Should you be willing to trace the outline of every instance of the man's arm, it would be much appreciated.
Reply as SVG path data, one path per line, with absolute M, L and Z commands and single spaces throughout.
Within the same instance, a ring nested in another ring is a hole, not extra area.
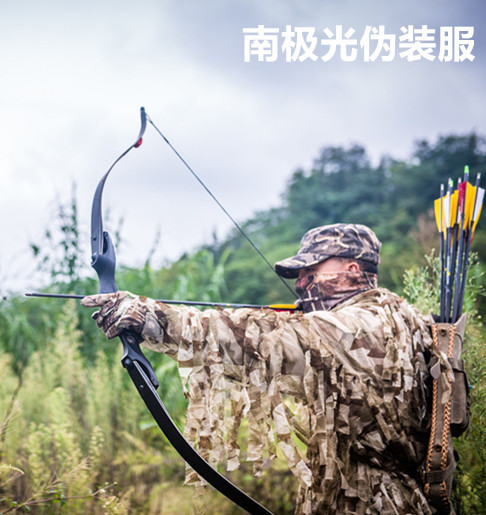
M 142 335 L 145 347 L 168 355 L 177 361 L 182 367 L 190 367 L 220 363 L 227 367 L 230 376 L 241 378 L 240 367 L 249 368 L 255 362 L 266 362 L 269 376 L 286 375 L 303 376 L 305 361 L 304 353 L 308 336 L 305 329 L 310 330 L 302 314 L 293 314 L 266 309 L 211 309 L 203 311 L 187 306 L 171 306 L 149 298 L 136 296 L 127 292 L 118 292 L 113 294 L 103 294 L 86 297 L 82 302 L 84 306 L 101 308 L 92 316 L 109 339 L 115 338 L 124 330 L 128 329 Z
M 82 302 L 84 306 L 101 308 L 92 316 L 110 339 L 126 328 L 141 333 L 148 348 L 166 354 L 176 360 L 183 369 L 181 374 L 189 384 L 190 403 L 188 412 L 185 435 L 190 442 L 198 441 L 206 451 L 202 453 L 205 458 L 219 460 L 226 454 L 229 469 L 237 468 L 239 449 L 236 440 L 239 425 L 243 417 L 248 418 L 249 438 L 247 453 L 248 459 L 254 462 L 255 474 L 259 473 L 263 466 L 265 449 L 274 456 L 274 437 L 278 440 L 292 470 L 306 485 L 310 484 L 311 475 L 291 436 L 296 427 L 283 402 L 281 394 L 290 394 L 305 401 L 304 374 L 306 366 L 305 351 L 309 328 L 307 318 L 301 314 L 250 309 L 200 311 L 192 307 L 180 306 L 173 307 L 154 300 L 135 296 L 126 292 L 86 297 Z M 223 405 L 230 396 L 231 415 L 224 415 Z M 230 435 L 223 451 L 221 434 Z M 225 379 L 233 380 L 230 385 Z

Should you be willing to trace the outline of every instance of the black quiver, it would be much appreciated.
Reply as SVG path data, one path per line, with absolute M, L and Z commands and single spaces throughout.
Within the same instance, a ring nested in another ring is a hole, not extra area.
M 452 374 L 446 363 L 442 363 L 435 355 L 430 361 L 430 373 L 432 377 L 432 403 L 430 436 L 426 459 L 423 470 L 424 491 L 430 505 L 435 509 L 438 514 L 455 514 L 450 498 L 453 476 L 456 466 L 456 456 L 454 452 L 452 438 L 461 435 L 468 427 L 470 415 L 468 400 L 469 386 L 464 369 L 464 365 L 461 355 L 467 315 L 463 314 L 455 324 L 445 323 L 437 323 L 435 317 L 431 326 L 434 349 L 447 359 L 452 369 Z

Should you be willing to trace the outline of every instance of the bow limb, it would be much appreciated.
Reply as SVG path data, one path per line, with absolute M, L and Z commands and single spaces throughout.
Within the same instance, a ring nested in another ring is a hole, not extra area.
M 103 254 L 109 253 L 109 259 L 113 261 L 113 265 L 115 265 L 115 260 L 114 251 L 111 250 L 112 245 L 107 233 L 103 233 L 102 208 L 102 196 L 105 183 L 110 173 L 116 164 L 129 152 L 134 148 L 138 148 L 142 144 L 147 122 L 147 116 L 144 108 L 142 106 L 141 111 L 141 127 L 136 141 L 115 160 L 98 184 L 93 198 L 91 222 L 91 235 L 92 267 L 96 270 L 98 274 L 107 272 L 99 272 L 97 266 L 98 259 L 102 259 Z M 106 286 L 106 291 L 99 291 L 105 293 L 116 291 L 116 285 Z M 105 289 L 100 283 L 100 290 Z M 114 269 L 110 274 L 114 276 Z M 103 264 L 100 265 L 103 269 Z
M 116 256 L 114 246 L 110 236 L 108 232 L 103 231 L 102 206 L 102 197 L 105 183 L 110 173 L 116 164 L 133 148 L 137 148 L 141 145 L 146 126 L 146 115 L 143 106 L 141 109 L 141 126 L 139 134 L 135 142 L 117 158 L 102 178 L 98 184 L 93 198 L 91 222 L 91 247 L 92 255 L 91 266 L 97 271 L 99 282 L 99 289 L 98 293 L 112 293 L 118 291 L 115 279 L 116 261 Z M 123 359 L 127 356 L 137 360 L 149 376 L 154 387 L 158 388 L 158 382 L 152 367 L 141 351 L 139 346 L 143 339 L 137 334 L 130 331 L 125 331 L 119 336 L 122 341 L 125 353 Z
M 173 446 L 190 466 L 211 485 L 239 506 L 251 514 L 258 515 L 270 515 L 272 513 L 246 494 L 208 464 L 193 448 L 183 436 L 173 421 L 156 391 L 159 385 L 152 366 L 139 347 L 143 340 L 140 334 L 125 329 L 120 335 L 124 350 L 122 362 L 144 402 L 162 431 Z M 141 129 L 136 142 L 120 155 L 100 181 L 96 189 L 93 200 L 91 224 L 91 239 L 92 259 L 91 266 L 96 270 L 99 280 L 99 293 L 110 293 L 118 291 L 115 279 L 116 259 L 115 250 L 108 232 L 103 230 L 102 209 L 102 197 L 104 185 L 109 174 L 118 161 L 122 158 L 133 148 L 138 148 L 141 144 L 146 125 L 146 117 L 145 110 L 141 107 Z

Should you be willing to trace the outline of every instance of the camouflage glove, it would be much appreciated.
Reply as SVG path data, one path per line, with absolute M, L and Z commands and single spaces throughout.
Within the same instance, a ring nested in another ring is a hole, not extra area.
M 98 307 L 102 308 L 91 316 L 109 339 L 115 338 L 124 330 L 130 330 L 140 334 L 146 339 L 154 341 L 163 339 L 163 335 L 162 318 L 156 309 L 157 302 L 151 299 L 134 295 L 128 292 L 118 292 L 114 293 L 93 295 L 84 298 L 81 303 L 84 307 Z

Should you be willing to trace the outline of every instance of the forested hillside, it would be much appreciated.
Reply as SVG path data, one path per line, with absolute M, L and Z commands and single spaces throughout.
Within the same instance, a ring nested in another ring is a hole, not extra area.
M 63 513 L 240 513 L 211 491 L 194 499 L 192 487 L 182 487 L 185 468 L 157 429 L 120 364 L 120 343 L 107 341 L 90 318 L 91 312 L 74 301 L 29 299 L 13 294 L 0 302 L 0 512 Z M 403 294 L 426 313 L 437 310 L 437 262 L 432 252 L 440 243 L 431 207 L 442 182 L 460 177 L 468 164 L 473 178 L 486 170 L 486 140 L 476 134 L 442 136 L 436 142 L 418 141 L 410 157 L 402 161 L 386 155 L 376 164 L 371 163 L 363 146 L 323 147 L 309 170 L 296 170 L 290 176 L 279 206 L 260 212 L 241 224 L 271 263 L 296 253 L 303 232 L 315 226 L 338 222 L 364 223 L 373 228 L 383 243 L 380 283 Z M 149 259 L 142 269 L 120 268 L 117 279 L 120 287 L 155 298 L 252 303 L 290 302 L 294 299 L 236 229 L 220 241 L 214 241 L 162 268 L 155 268 Z M 470 320 L 465 354 L 472 390 L 472 422 L 470 431 L 455 443 L 461 457 L 455 493 L 458 513 L 482 513 L 486 504 L 486 370 L 485 331 L 481 316 L 485 311 L 483 265 L 486 261 L 486 219 L 482 216 L 473 245 L 478 257 L 470 271 L 470 284 L 466 305 Z M 54 292 L 96 292 L 96 284 L 91 272 L 83 269 L 80 250 L 88 235 L 80 233 L 75 197 L 70 204 L 58 206 L 58 217 L 46 231 L 45 237 L 31 246 L 32 258 L 50 279 L 44 289 Z M 231 479 L 277 514 L 292 513 L 296 483 L 279 458 L 267 474 L 255 481 L 247 468 L 232 473 Z M 160 392 L 181 428 L 183 424 L 186 404 L 175 364 L 161 355 L 149 353 L 161 385 Z M 246 434 L 241 435 L 243 454 Z

